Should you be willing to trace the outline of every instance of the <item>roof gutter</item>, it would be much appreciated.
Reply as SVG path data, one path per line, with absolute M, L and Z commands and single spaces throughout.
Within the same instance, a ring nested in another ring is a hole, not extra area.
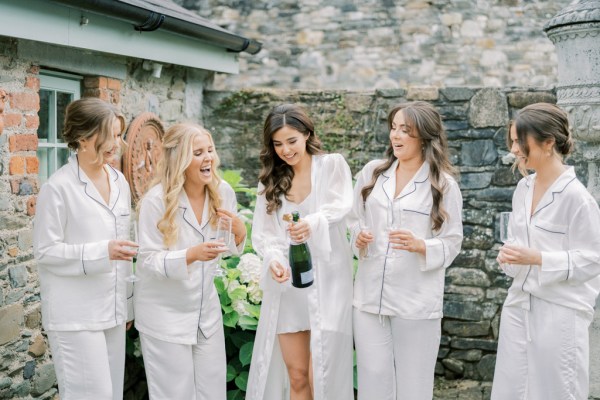
M 224 30 L 190 22 L 133 5 L 113 0 L 50 0 L 52 1 L 73 8 L 121 20 L 133 24 L 134 29 L 140 31 L 150 31 L 160 29 L 204 42 L 219 47 L 224 48 L 232 52 L 246 52 L 254 55 L 261 50 L 262 44 L 257 41 L 240 36 Z

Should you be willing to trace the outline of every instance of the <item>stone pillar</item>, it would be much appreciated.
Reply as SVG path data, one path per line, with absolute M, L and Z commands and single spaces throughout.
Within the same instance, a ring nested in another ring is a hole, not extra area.
M 576 150 L 574 155 L 575 163 L 583 167 L 577 172 L 582 176 L 587 175 L 587 188 L 598 201 L 600 201 L 600 0 L 582 0 L 563 9 L 544 26 L 544 30 L 556 47 L 558 64 L 557 104 L 569 113 L 574 135 L 577 141 Z M 600 399 L 600 312 L 596 312 L 596 316 L 590 329 L 590 396 Z M 595 306 L 600 306 L 600 300 Z

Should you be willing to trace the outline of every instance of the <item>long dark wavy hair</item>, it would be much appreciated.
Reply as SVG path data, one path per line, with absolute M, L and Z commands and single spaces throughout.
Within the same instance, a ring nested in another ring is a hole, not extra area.
M 294 104 L 284 104 L 275 107 L 270 111 L 265 121 L 263 132 L 263 145 L 260 154 L 261 169 L 258 180 L 264 185 L 264 190 L 260 193 L 265 195 L 267 203 L 267 213 L 270 214 L 280 208 L 282 204 L 280 196 L 288 193 L 291 188 L 294 173 L 292 168 L 276 154 L 273 143 L 272 138 L 277 131 L 286 126 L 299 132 L 307 138 L 306 145 L 306 150 L 308 154 L 314 155 L 323 153 L 321 142 L 314 132 L 314 124 L 302 107 Z
M 391 131 L 393 119 L 399 111 L 403 112 L 410 136 L 420 138 L 422 142 L 423 159 L 428 162 L 430 167 L 429 176 L 431 186 L 433 201 L 431 216 L 433 230 L 439 230 L 448 216 L 443 206 L 443 199 L 447 183 L 444 173 L 457 177 L 457 171 L 449 161 L 447 136 L 439 112 L 427 102 L 417 101 L 395 105 L 388 115 L 388 127 Z M 393 165 L 396 160 L 391 142 L 385 152 L 386 159 L 384 163 L 373 171 L 371 182 L 362 189 L 361 194 L 365 203 L 372 191 L 379 176 Z

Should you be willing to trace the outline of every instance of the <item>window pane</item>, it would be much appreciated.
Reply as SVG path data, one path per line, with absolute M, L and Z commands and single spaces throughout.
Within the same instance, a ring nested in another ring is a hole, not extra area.
M 73 96 L 71 93 L 57 92 L 57 108 L 56 112 L 57 130 L 57 142 L 64 143 L 63 135 L 64 119 L 66 108 L 69 103 L 73 101 Z
M 70 150 L 67 148 L 57 148 L 57 162 L 56 169 L 58 169 L 64 165 L 68 163 L 68 159 L 70 155 Z
M 41 89 L 39 93 L 40 101 L 40 109 L 38 113 L 39 117 L 40 123 L 38 130 L 38 135 L 39 141 L 44 143 L 48 142 L 49 135 L 50 117 L 50 106 L 52 99 L 52 94 L 54 93 L 48 90 Z
M 49 154 L 50 149 L 46 148 L 42 148 L 38 147 L 37 153 L 37 157 L 39 160 L 39 173 L 40 183 L 44 183 L 48 179 L 49 173 Z

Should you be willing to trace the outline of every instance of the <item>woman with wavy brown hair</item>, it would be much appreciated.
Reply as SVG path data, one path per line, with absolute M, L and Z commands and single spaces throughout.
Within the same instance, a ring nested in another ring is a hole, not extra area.
M 440 115 L 434 107 L 424 101 L 397 105 L 388 114 L 390 144 L 386 151 L 386 159 L 369 162 L 359 173 L 354 191 L 354 204 L 349 225 L 352 232 L 351 242 L 359 263 L 354 289 L 354 336 L 357 358 L 359 400 L 377 399 L 384 400 L 401 399 L 428 400 L 432 398 L 435 365 L 440 339 L 445 270 L 459 253 L 462 240 L 462 197 L 457 183 L 453 177 L 454 170 L 449 161 L 446 135 Z
M 141 202 L 139 224 L 140 255 L 138 261 L 140 280 L 136 285 L 135 309 L 136 313 L 135 324 L 140 336 L 150 399 L 224 400 L 226 396 L 226 368 L 225 345 L 220 303 L 213 279 L 218 256 L 223 252 L 242 253 L 246 235 L 245 225 L 237 216 L 237 201 L 233 189 L 217 175 L 219 161 L 211 134 L 202 127 L 192 124 L 177 124 L 168 129 L 163 140 L 162 158 L 159 163 L 155 185 L 146 193 Z M 215 240 L 219 217 L 231 220 L 232 238 L 229 248 Z
M 267 116 L 264 127 L 257 203 L 254 214 L 252 241 L 255 250 L 262 256 L 264 265 L 261 283 L 264 295 L 251 365 L 246 400 L 262 400 L 353 399 L 351 312 L 352 286 L 352 264 L 350 248 L 347 242 L 345 216 L 351 210 L 352 198 L 351 173 L 343 157 L 338 154 L 323 154 L 312 122 L 301 106 L 286 104 L 274 108 Z M 315 283 L 306 288 L 295 288 L 290 285 L 287 234 L 294 242 L 307 242 L 310 246 Z M 300 222 L 289 226 L 282 216 L 293 211 L 300 211 Z

